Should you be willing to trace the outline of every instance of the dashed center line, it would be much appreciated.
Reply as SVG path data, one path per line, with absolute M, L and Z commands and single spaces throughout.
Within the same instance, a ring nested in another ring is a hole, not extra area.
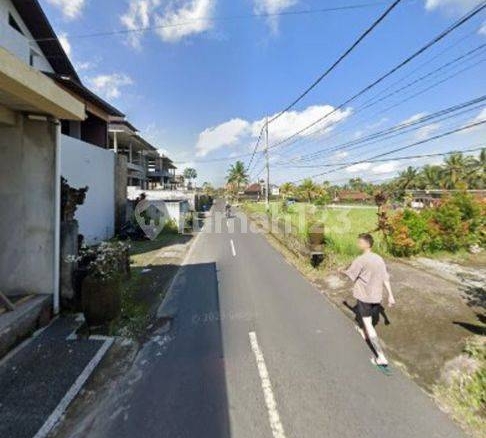
M 256 359 L 259 374 L 264 395 L 265 403 L 267 408 L 270 425 L 274 438 L 285 438 L 285 432 L 281 422 L 271 383 L 263 354 L 258 343 L 257 337 L 255 332 L 250 332 L 249 335 L 251 347 Z
M 230 244 L 233 257 L 236 257 L 236 251 L 235 247 L 234 242 L 233 240 L 230 240 Z

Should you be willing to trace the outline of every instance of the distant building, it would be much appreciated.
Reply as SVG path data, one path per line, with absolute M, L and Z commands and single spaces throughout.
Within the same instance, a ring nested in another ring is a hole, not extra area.
M 334 197 L 334 202 L 344 202 L 359 203 L 363 203 L 372 201 L 373 196 L 365 192 L 359 191 L 342 190 L 337 193 L 335 199 Z

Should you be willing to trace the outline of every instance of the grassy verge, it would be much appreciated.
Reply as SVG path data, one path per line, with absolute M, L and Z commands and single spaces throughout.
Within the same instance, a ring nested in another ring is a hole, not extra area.
M 148 240 L 131 242 L 131 277 L 124 282 L 121 297 L 121 315 L 113 329 L 114 333 L 121 336 L 138 339 L 142 338 L 151 322 L 155 310 L 165 295 L 167 287 L 177 270 L 185 253 L 186 244 L 191 240 L 192 236 L 180 234 L 176 232 L 163 232 L 154 241 Z
M 468 343 L 463 354 L 446 365 L 441 381 L 434 389 L 434 395 L 442 407 L 477 438 L 486 436 L 486 339 L 478 337 Z
M 275 202 L 270 205 L 270 216 L 284 223 L 290 223 L 292 227 L 292 232 L 302 243 L 306 244 L 308 225 L 316 222 L 324 224 L 326 239 L 326 253 L 328 257 L 328 265 L 334 266 L 346 264 L 358 255 L 356 244 L 356 238 L 358 234 L 366 232 L 373 232 L 377 225 L 377 209 L 371 208 L 337 208 L 319 207 L 306 203 L 299 203 L 289 206 L 284 212 L 280 203 Z M 245 203 L 242 208 L 251 216 L 261 216 L 266 214 L 266 206 L 262 203 Z M 380 233 L 373 233 L 376 241 L 375 250 L 380 253 L 385 254 L 386 248 Z

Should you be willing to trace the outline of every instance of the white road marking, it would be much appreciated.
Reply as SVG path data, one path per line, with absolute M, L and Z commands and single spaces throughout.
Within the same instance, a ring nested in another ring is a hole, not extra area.
M 255 356 L 264 396 L 271 428 L 274 438 L 285 438 L 285 434 L 283 426 L 281 422 L 271 383 L 263 354 L 259 346 L 256 334 L 255 332 L 250 332 L 249 335 L 251 347 Z
M 236 257 L 236 252 L 234 242 L 233 240 L 230 240 L 231 249 L 233 257 Z

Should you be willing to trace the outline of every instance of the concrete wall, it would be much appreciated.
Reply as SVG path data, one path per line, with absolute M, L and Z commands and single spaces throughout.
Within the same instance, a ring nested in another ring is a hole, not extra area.
M 31 49 L 39 56 L 34 56 L 34 63 L 33 67 L 39 70 L 53 72 L 53 69 L 41 51 L 38 45 L 25 25 L 10 0 L 0 0 L 0 44 L 27 64 L 29 65 Z M 22 30 L 23 35 L 9 25 L 9 12 L 13 17 Z
M 127 221 L 127 177 L 128 173 L 127 166 L 127 157 L 116 153 L 115 158 L 115 231 L 119 232 L 121 228 Z
M 115 232 L 115 154 L 111 151 L 94 146 L 74 138 L 61 135 L 61 175 L 68 180 L 69 185 L 76 188 L 89 187 L 85 203 L 77 209 L 75 218 L 79 221 L 79 231 L 85 238 L 86 244 L 94 244 L 113 237 Z
M 28 120 L 25 116 L 18 115 L 15 127 L 0 126 L 0 290 L 8 294 L 29 293 L 39 293 L 50 294 L 54 293 L 53 275 L 54 271 L 55 195 L 55 126 L 52 122 Z

